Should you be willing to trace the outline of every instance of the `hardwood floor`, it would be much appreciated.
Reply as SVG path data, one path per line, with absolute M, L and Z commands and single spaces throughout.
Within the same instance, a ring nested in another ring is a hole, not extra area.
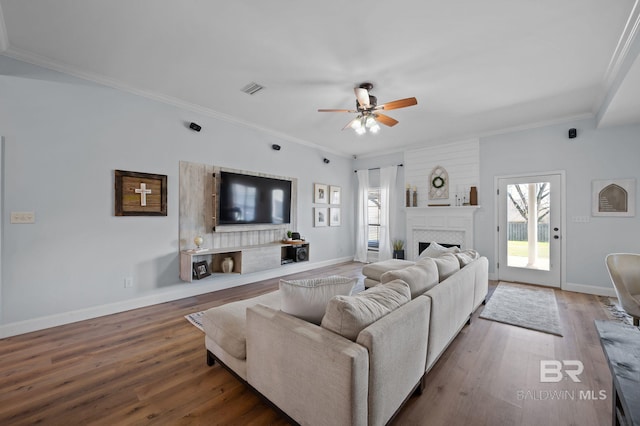
M 276 425 L 287 423 L 278 414 L 219 365 L 207 368 L 203 334 L 182 317 L 187 314 L 277 289 L 279 281 L 275 279 L 0 340 L 0 425 L 45 424 L 121 425 L 138 424 Z M 556 290 L 564 337 L 554 336 L 478 318 L 480 308 L 428 375 L 427 385 L 422 395 L 412 397 L 393 421 L 398 425 L 603 425 L 611 422 L 611 378 L 593 323 L 593 319 L 608 319 L 595 296 Z M 558 383 L 539 383 L 539 360 L 579 360 L 585 365 L 580 384 L 565 379 Z M 336 274 L 361 277 L 361 263 L 347 263 L 288 276 L 297 278 Z M 586 395 L 599 397 L 602 389 L 607 399 L 586 401 Z

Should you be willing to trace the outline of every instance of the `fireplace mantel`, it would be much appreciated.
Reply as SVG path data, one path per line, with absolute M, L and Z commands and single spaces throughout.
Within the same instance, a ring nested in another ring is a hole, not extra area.
M 439 243 L 459 244 L 463 250 L 474 248 L 474 214 L 481 206 L 466 206 L 456 207 L 446 206 L 444 207 L 405 207 L 406 217 L 406 228 L 408 259 L 415 259 L 418 255 L 418 245 L 420 241 L 426 242 L 435 241 Z

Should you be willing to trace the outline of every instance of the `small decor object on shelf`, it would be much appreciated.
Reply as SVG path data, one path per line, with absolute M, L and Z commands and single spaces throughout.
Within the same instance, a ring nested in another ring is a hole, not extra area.
M 199 235 L 194 238 L 194 243 L 196 244 L 196 248 L 197 250 L 201 249 L 202 243 L 203 245 L 204 240 L 202 236 Z
M 233 272 L 234 262 L 234 261 L 232 257 L 225 257 L 221 263 L 221 267 L 223 272 L 225 273 L 229 273 Z
M 211 273 L 207 262 L 205 261 L 200 261 L 198 262 L 194 262 L 193 265 L 193 277 L 197 279 L 201 279 L 210 275 L 211 275 Z
M 429 199 L 449 199 L 449 180 L 447 171 L 441 166 L 435 166 L 430 175 L 429 192 Z
M 406 207 L 411 207 L 411 188 L 410 184 L 407 184 L 406 187 Z
M 413 188 L 413 207 L 417 207 L 418 206 L 417 199 L 417 188 L 415 185 Z
M 114 171 L 115 179 L 115 216 L 167 216 L 167 176 L 163 175 L 117 170 Z
M 288 241 L 292 240 L 293 231 L 289 230 L 286 232 L 287 238 Z
M 469 196 L 470 201 L 470 205 L 474 206 L 478 205 L 477 193 L 477 189 L 475 186 L 471 186 L 470 189 L 470 198 Z

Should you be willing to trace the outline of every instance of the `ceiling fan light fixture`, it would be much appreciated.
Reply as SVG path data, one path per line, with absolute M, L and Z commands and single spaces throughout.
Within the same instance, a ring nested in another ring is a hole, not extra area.
M 358 135 L 362 135 L 368 132 L 375 134 L 379 132 L 381 124 L 390 127 L 395 126 L 399 122 L 393 118 L 379 112 L 380 111 L 397 109 L 417 105 L 417 100 L 415 97 L 402 99 L 397 100 L 380 105 L 377 104 L 377 98 L 370 93 L 374 85 L 370 83 L 363 83 L 354 89 L 356 97 L 356 109 L 318 109 L 318 112 L 331 112 L 354 113 L 358 114 L 355 118 L 345 125 L 342 130 L 352 128 Z

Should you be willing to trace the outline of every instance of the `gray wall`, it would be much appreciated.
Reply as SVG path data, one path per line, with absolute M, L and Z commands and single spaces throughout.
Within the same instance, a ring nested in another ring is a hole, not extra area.
M 298 229 L 311 244 L 311 263 L 328 263 L 353 256 L 353 159 L 333 155 L 312 147 L 283 140 L 256 130 L 213 118 L 0 56 L 0 132 L 5 142 L 2 268 L 1 325 L 55 315 L 58 320 L 70 312 L 82 311 L 85 317 L 137 305 L 129 302 L 144 299 L 146 304 L 216 289 L 216 280 L 187 284 L 179 280 L 178 247 L 178 163 L 182 160 L 298 178 Z M 113 169 L 119 169 L 168 175 L 168 217 L 114 217 Z M 312 201 L 314 181 L 342 187 L 342 227 L 313 228 Z M 36 223 L 27 225 L 8 224 L 11 211 L 35 211 Z M 186 128 L 192 120 L 201 125 L 203 130 L 199 134 Z M 123 282 L 125 276 L 133 276 L 134 288 L 125 290 Z M 273 142 L 282 145 L 281 152 L 270 149 Z M 331 164 L 323 164 L 322 157 L 329 157 Z
M 640 252 L 640 213 L 636 202 L 636 216 L 631 218 L 609 217 L 591 217 L 591 182 L 595 179 L 630 178 L 640 179 L 640 126 L 623 126 L 596 130 L 593 119 L 480 138 L 480 172 L 479 203 L 483 208 L 475 214 L 475 222 L 477 249 L 490 258 L 490 272 L 495 273 L 495 197 L 494 178 L 498 176 L 564 170 L 566 174 L 566 212 L 567 224 L 564 234 L 566 245 L 566 280 L 568 285 L 576 289 L 583 287 L 612 288 L 604 263 L 605 255 L 612 252 Z M 577 128 L 578 136 L 574 139 L 568 139 L 567 132 L 572 127 Z M 575 216 L 586 216 L 590 218 L 587 224 L 572 221 Z M 640 181 L 636 181 L 636 201 L 638 194 Z

